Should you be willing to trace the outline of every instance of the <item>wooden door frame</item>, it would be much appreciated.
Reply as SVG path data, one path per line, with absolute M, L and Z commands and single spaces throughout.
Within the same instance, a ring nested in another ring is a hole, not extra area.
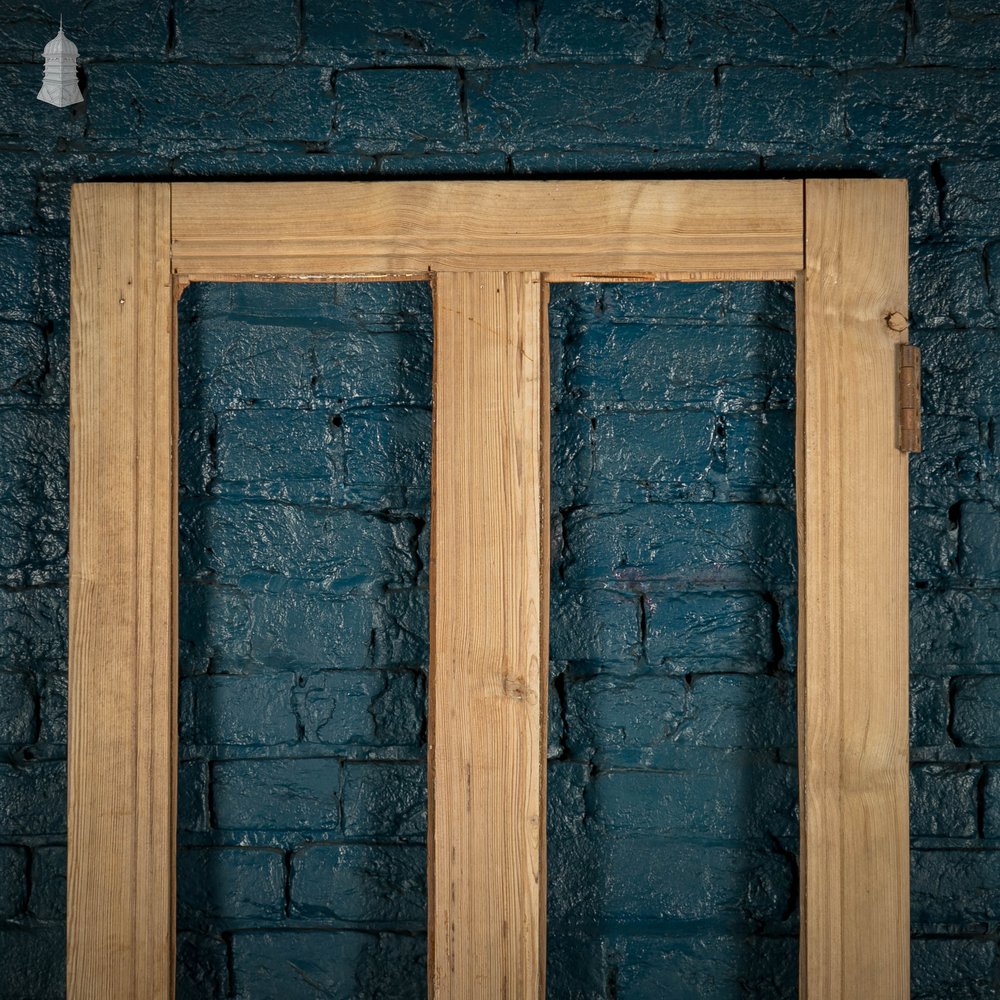
M 907 194 L 903 180 L 859 180 L 206 183 L 99 183 L 75 185 L 72 192 L 68 945 L 67 976 L 70 1000 L 170 1000 L 174 977 L 177 735 L 177 298 L 191 281 L 296 281 L 430 280 L 435 290 L 435 338 L 429 783 L 429 983 L 433 1000 L 544 996 L 548 517 L 547 284 L 554 281 L 787 280 L 796 282 L 797 338 L 796 482 L 799 547 L 798 672 L 801 839 L 800 996 L 809 1000 L 902 999 L 909 996 L 907 459 L 896 443 L 900 406 L 896 369 L 907 329 Z M 487 766 L 501 744 L 505 766 Z

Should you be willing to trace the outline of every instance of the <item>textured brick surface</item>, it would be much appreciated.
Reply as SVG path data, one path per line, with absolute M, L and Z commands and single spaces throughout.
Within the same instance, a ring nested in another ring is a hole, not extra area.
M 924 350 L 925 453 L 911 462 L 913 958 L 914 1000 L 984 1000 L 1000 991 L 995 928 L 1000 920 L 1000 470 L 995 425 L 1000 403 L 999 19 L 988 0 L 751 4 L 711 1 L 304 0 L 228 5 L 217 0 L 95 0 L 65 15 L 84 67 L 86 104 L 60 111 L 37 101 L 41 47 L 56 30 L 51 11 L 16 0 L 0 14 L 0 1000 L 61 998 L 65 908 L 66 590 L 69 185 L 77 180 L 205 177 L 900 176 L 911 185 L 911 334 Z M 184 998 L 424 997 L 426 691 L 432 340 L 430 288 L 411 284 L 192 286 L 180 302 L 182 510 L 178 996 Z M 549 759 L 550 997 L 596 1000 L 794 998 L 798 923 L 795 722 L 794 324 L 788 284 L 555 286 L 551 294 L 553 550 Z

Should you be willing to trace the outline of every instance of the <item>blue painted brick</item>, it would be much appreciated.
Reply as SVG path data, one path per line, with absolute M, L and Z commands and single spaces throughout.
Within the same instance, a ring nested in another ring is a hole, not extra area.
M 65 846 L 44 846 L 33 849 L 31 860 L 31 889 L 28 907 L 32 916 L 42 920 L 52 921 L 65 919 L 67 884 L 66 880 L 67 852 Z
M 293 694 L 298 680 L 294 674 L 285 673 L 274 676 L 211 675 L 183 679 L 180 689 L 180 709 L 181 738 L 185 743 L 242 746 L 270 746 L 295 743 L 298 736 L 298 722 L 293 706 Z
M 0 233 L 15 234 L 32 229 L 35 225 L 36 179 L 40 164 L 32 157 L 14 153 L 2 153 L 0 157 Z M 3 46 L 2 27 L 0 29 L 0 50 Z
M 36 306 L 36 292 L 34 280 L 38 247 L 34 239 L 3 235 L 0 239 L 0 317 L 7 319 L 33 319 Z
M 1000 677 L 965 677 L 955 680 L 953 687 L 953 709 L 951 731 L 960 744 L 979 747 L 1000 746 Z
M 276 996 L 288 1000 L 316 1000 L 316 983 L 331 1000 L 378 1000 L 389 997 L 395 1000 L 417 1000 L 424 996 L 426 976 L 425 963 L 425 941 L 409 936 L 338 931 L 247 931 L 232 935 L 234 995 L 239 1000 L 273 1000 Z
M 550 655 L 556 659 L 606 662 L 633 662 L 640 652 L 640 608 L 637 594 L 607 589 L 589 589 L 575 592 L 557 591 L 551 603 Z
M 918 327 L 966 327 L 980 325 L 993 326 L 992 312 L 986 280 L 986 269 L 981 248 L 964 244 L 929 244 L 913 247 L 910 264 L 910 310 L 912 322 Z
M 1000 362 L 1000 337 L 995 330 L 937 329 L 930 331 L 924 330 L 920 333 L 923 402 L 926 414 L 973 414 L 987 419 L 1000 408 L 1000 387 L 991 376 L 995 368 Z
M 761 756 L 748 758 L 727 750 L 718 755 L 701 752 L 692 755 L 689 768 L 677 767 L 668 771 L 645 770 L 613 770 L 600 772 L 587 792 L 589 814 L 605 829 L 618 836 L 649 835 L 705 839 L 713 841 L 758 842 L 770 836 L 794 836 L 797 794 L 795 769 Z
M 920 507 L 912 506 L 910 512 L 910 574 L 911 580 L 943 584 L 953 580 L 959 564 L 959 531 L 948 510 L 937 507 Z
M 980 768 L 958 768 L 941 765 L 926 765 L 912 768 L 910 784 L 910 832 L 913 837 L 973 838 L 977 836 L 978 783 L 981 775 Z
M 526 28 L 517 5 L 498 0 L 434 0 L 416 5 L 403 0 L 381 0 L 377 5 L 364 0 L 347 0 L 334 4 L 305 4 L 306 54 L 324 61 L 333 60 L 336 65 L 406 64 L 432 62 L 484 65 L 519 61 L 527 45 Z
M 632 0 L 611 4 L 588 0 L 547 0 L 537 14 L 537 50 L 542 59 L 580 61 L 594 58 L 622 62 L 641 62 L 653 44 L 656 30 L 657 6 L 655 0 Z
M 45 374 L 46 348 L 41 330 L 37 325 L 21 322 L 0 322 L 0 398 L 13 401 L 33 396 L 37 393 L 39 385 Z
M 772 640 L 772 609 L 761 596 L 748 594 L 695 594 L 653 590 L 646 593 L 644 609 L 645 615 L 646 656 L 650 662 L 664 665 L 681 674 L 691 672 L 693 663 L 722 665 L 731 670 L 758 670 L 772 660 L 775 652 Z
M 199 1000 L 225 996 L 228 991 L 227 944 L 220 936 L 187 932 L 178 932 L 176 940 L 176 1000 Z
M 461 141 L 465 131 L 461 108 L 458 72 L 450 70 L 379 69 L 341 72 L 337 75 L 335 84 L 336 112 L 333 139 L 342 148 L 373 153 L 397 152 L 404 150 L 440 147 Z
M 284 62 L 294 56 L 299 45 L 299 6 L 291 0 L 280 0 L 276 3 L 255 1 L 242 5 L 237 13 L 231 6 L 217 0 L 179 0 L 174 9 L 175 31 L 174 53 L 179 57 L 205 63 L 230 61 L 263 62 Z
M 7 662 L 58 661 L 66 657 L 66 635 L 68 627 L 68 604 L 65 583 L 52 586 L 42 586 L 16 591 L 0 590 L 0 653 Z
M 423 685 L 417 674 L 375 671 L 325 671 L 309 675 L 295 690 L 293 701 L 296 716 L 302 728 L 302 737 L 306 742 L 345 747 L 408 746 L 415 749 L 420 746 L 423 721 Z
M 717 422 L 712 414 L 679 412 L 675 413 L 611 413 L 597 417 L 592 435 L 594 484 L 591 493 L 592 502 L 611 503 L 620 497 L 634 499 L 662 499 L 685 496 L 701 487 L 703 492 L 710 485 L 718 460 Z
M 991 591 L 917 591 L 911 597 L 911 658 L 913 667 L 925 672 L 951 674 L 957 667 L 963 672 L 988 672 L 994 665 L 1000 665 L 1000 603 Z
M 913 930 L 930 932 L 940 925 L 974 925 L 996 921 L 1000 915 L 1000 857 L 995 849 L 911 850 L 911 925 Z
M 911 945 L 911 1000 L 980 1000 L 995 991 L 998 975 L 997 951 L 993 941 L 980 939 L 916 938 Z
M 177 871 L 179 907 L 178 918 L 181 926 L 195 925 L 207 920 L 222 918 L 236 918 L 260 921 L 274 920 L 284 912 L 285 888 L 285 870 L 281 851 L 253 848 L 188 848 L 178 850 Z
M 64 834 L 66 829 L 66 765 L 61 762 L 38 761 L 21 766 L 0 763 L 0 835 L 53 835 Z
M 1000 211 L 1000 160 L 994 159 L 978 160 L 945 160 L 940 167 L 944 185 L 943 208 L 943 223 L 949 235 L 964 238 L 974 235 L 996 238 L 996 220 Z M 968 50 L 971 56 L 978 48 L 974 47 Z
M 784 150 L 797 147 L 805 149 L 831 145 L 843 137 L 843 130 L 838 77 L 830 71 L 781 68 L 752 68 L 730 67 L 721 71 L 719 95 L 720 101 L 720 120 L 717 142 L 724 149 L 765 148 L 777 146 Z M 754 120 L 753 130 L 747 130 L 747 120 Z M 781 100 L 774 100 L 775 94 L 781 94 Z
M 195 141 L 209 134 L 218 142 L 274 141 L 323 142 L 330 138 L 333 103 L 329 70 L 316 67 L 276 66 L 133 65 L 113 62 L 95 63 L 88 68 L 89 84 L 88 117 L 90 135 L 101 142 L 141 142 L 143 137 L 154 133 L 158 138 Z
M 65 929 L 60 927 L 21 926 L 0 928 L 0 952 L 5 958 L 0 964 L 0 995 L 15 1000 L 65 1000 Z
M 341 770 L 339 763 L 331 759 L 271 760 L 223 761 L 212 764 L 210 778 L 214 825 L 223 830 L 315 830 L 330 835 L 339 831 Z
M 421 841 L 426 837 L 427 821 L 426 770 L 423 765 L 403 763 L 381 763 L 347 762 L 344 771 L 343 801 L 344 835 L 355 838 L 375 839 L 388 838 L 409 841 Z
M 780 410 L 759 414 L 742 414 L 728 416 L 725 421 L 725 471 L 726 483 L 733 495 L 752 499 L 790 501 L 794 493 L 795 418 L 791 411 Z
M 313 919 L 328 919 L 361 926 L 423 929 L 426 920 L 425 849 L 419 846 L 311 845 L 295 852 L 291 862 L 291 916 Z
M 693 325 L 661 326 L 644 323 L 609 323 L 590 325 L 584 328 L 572 355 L 564 360 L 568 387 L 584 399 L 598 403 L 626 403 L 648 408 L 671 405 L 735 408 L 763 404 L 774 391 L 775 380 L 790 391 L 794 365 L 794 338 L 785 331 L 747 327 L 718 329 Z
M 566 521 L 566 543 L 570 553 L 565 573 L 567 581 L 605 580 L 636 584 L 658 581 L 695 588 L 754 587 L 765 581 L 788 581 L 793 577 L 794 518 L 791 512 L 772 507 L 744 504 L 649 504 L 620 513 L 581 511 L 572 513 Z
M 208 790 L 209 786 L 208 764 L 200 760 L 181 761 L 178 770 L 177 821 L 178 829 L 184 833 L 207 830 L 209 826 Z
M 980 482 L 985 478 L 985 440 L 979 422 L 971 418 L 939 417 L 924 415 L 921 421 L 922 450 L 913 456 L 910 466 L 910 494 L 912 503 L 927 506 L 935 505 L 947 508 L 958 498 L 977 494 Z
M 523 145 L 587 147 L 617 145 L 695 147 L 705 145 L 711 137 L 715 91 L 710 71 L 661 70 L 642 66 L 601 68 L 598 86 L 593 69 L 584 65 L 500 69 L 466 75 L 471 141 L 511 149 Z
M 994 766 L 986 767 L 986 775 L 982 790 L 983 800 L 983 835 L 992 840 L 1000 839 L 1000 774 Z
M 959 568 L 963 578 L 991 582 L 1000 581 L 1000 512 L 993 504 L 977 502 L 962 503 L 959 518 L 959 544 L 958 548 Z
M 27 901 L 27 886 L 28 858 L 27 853 L 23 848 L 8 846 L 0 846 L 0 919 L 10 919 L 23 914 Z
M 889 0 L 871 0 L 845 5 L 823 5 L 804 0 L 786 0 L 778 7 L 731 3 L 726 0 L 664 0 L 662 15 L 666 57 L 675 61 L 698 62 L 712 66 L 727 62 L 770 63 L 789 65 L 833 65 L 839 67 L 893 64 L 902 58 L 905 34 L 904 10 Z M 776 91 L 767 100 L 780 106 L 783 95 Z M 748 132 L 756 128 L 756 115 L 748 121 Z
M 32 137 L 32 143 L 47 150 L 58 141 L 82 139 L 86 124 L 86 116 L 79 113 L 79 108 L 53 113 L 51 106 L 36 100 L 41 80 L 42 62 L 38 59 L 40 52 L 36 50 L 34 59 L 28 64 L 6 63 L 0 65 L 0 134 L 6 141 L 17 140 L 29 133 Z
M 797 996 L 796 942 L 794 938 L 745 935 L 722 937 L 703 932 L 677 937 L 639 935 L 614 937 L 609 945 L 616 983 L 621 996 L 649 997 L 690 995 L 702 1000 L 728 1000 L 736 996 L 766 997 L 770 1000 L 794 1000 Z
M 907 48 L 907 58 L 913 62 L 941 66 L 956 66 L 995 67 L 1000 45 L 1000 27 L 997 22 L 995 5 L 989 0 L 919 0 L 915 5 L 913 38 Z
M 343 418 L 345 453 L 345 477 L 348 488 L 355 491 L 376 490 L 384 494 L 401 490 L 405 497 L 430 498 L 431 414 L 429 410 L 398 407 L 370 408 L 348 411 Z
M 33 679 L 25 672 L 0 671 L 0 744 L 17 745 L 25 745 L 33 740 L 35 733 L 35 697 Z
M 414 571 L 414 560 L 409 541 L 408 524 L 346 509 L 296 507 L 274 502 L 237 501 L 181 505 L 181 574 L 187 577 L 207 576 L 218 581 L 255 590 L 293 588 L 345 592 L 370 583 L 376 566 L 387 581 L 401 583 Z
M 947 731 L 949 716 L 949 695 L 947 679 L 942 677 L 911 675 L 910 681 L 909 734 L 910 744 L 915 747 L 927 747 L 946 746 L 951 742 Z
M 330 501 L 340 497 L 343 474 L 340 434 L 328 412 L 316 410 L 252 407 L 223 413 L 218 416 L 217 435 L 218 480 L 224 493 L 286 500 L 299 503 Z
M 68 423 L 63 412 L 18 406 L 14 407 L 0 407 L 0 437 L 5 442 L 0 464 L 0 498 L 7 500 L 19 500 L 39 496 L 63 499 L 68 495 L 67 478 Z

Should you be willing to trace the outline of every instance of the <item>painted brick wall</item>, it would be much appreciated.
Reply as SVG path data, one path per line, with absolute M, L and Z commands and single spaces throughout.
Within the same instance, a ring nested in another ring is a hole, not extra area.
M 65 14 L 84 61 L 87 104 L 63 112 L 37 102 L 41 49 L 54 27 L 37 5 L 11 1 L 0 14 L 0 999 L 42 1000 L 63 995 L 68 184 L 81 179 L 264 176 L 903 176 L 910 179 L 914 339 L 925 349 L 925 450 L 911 465 L 914 997 L 978 1000 L 1000 994 L 1000 488 L 993 419 L 1000 401 L 1000 306 L 994 286 L 1000 237 L 1000 16 L 977 0 L 757 5 L 677 0 L 407 3 L 95 0 Z M 179 994 L 189 997 L 410 997 L 423 995 L 424 761 L 430 320 L 428 293 L 419 287 L 221 287 L 189 289 L 183 308 L 183 566 Z M 794 805 L 794 582 L 791 299 L 780 286 L 562 288 L 553 295 L 553 684 L 550 729 L 550 997 L 793 997 L 797 830 Z

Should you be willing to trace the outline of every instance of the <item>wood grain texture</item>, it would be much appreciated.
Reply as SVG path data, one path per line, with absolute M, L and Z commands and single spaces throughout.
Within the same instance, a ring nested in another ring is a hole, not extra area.
M 799 532 L 799 709 L 801 856 L 800 996 L 805 1000 L 902 1000 L 909 997 L 908 710 L 908 470 L 906 456 L 897 449 L 897 349 L 907 335 L 886 322 L 894 313 L 907 314 L 907 203 L 905 182 L 866 180 L 806 181 L 806 269 L 798 285 L 797 434 L 797 501 Z
M 434 295 L 434 425 L 431 580 L 432 600 L 430 700 L 429 979 L 432 1000 L 540 1000 L 544 995 L 545 933 L 545 750 L 548 671 L 548 384 L 546 298 L 539 274 L 493 271 L 437 274 Z
M 177 183 L 173 185 L 173 264 L 178 273 L 312 276 L 374 272 L 401 275 L 427 275 L 429 271 L 530 270 L 606 275 L 621 273 L 710 272 L 796 270 L 802 267 L 802 181 L 658 181 L 532 181 L 217 183 Z
M 165 1000 L 173 994 L 176 756 L 176 592 L 177 584 L 175 318 L 169 262 L 170 189 L 168 184 L 91 184 L 75 186 L 72 194 L 69 739 L 67 993 L 70 1000 Z

